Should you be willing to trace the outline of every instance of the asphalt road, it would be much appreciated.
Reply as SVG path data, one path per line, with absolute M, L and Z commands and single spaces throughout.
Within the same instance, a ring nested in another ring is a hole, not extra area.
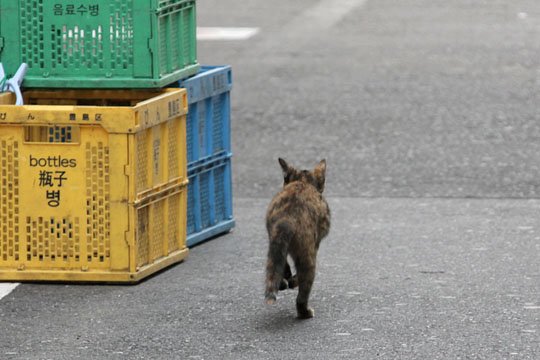
M 539 94 L 540 5 L 537 1 L 401 0 L 244 1 L 238 0 L 199 0 L 198 9 L 199 26 L 258 27 L 260 33 L 245 41 L 209 41 L 199 43 L 200 61 L 205 64 L 231 64 L 234 72 L 233 109 L 234 209 L 238 227 L 231 233 L 193 248 L 187 260 L 134 286 L 43 284 L 22 284 L 0 301 L 0 359 L 504 359 L 540 359 L 540 120 L 535 104 Z M 317 276 L 312 297 L 316 318 L 306 321 L 295 320 L 294 291 L 282 292 L 274 308 L 263 305 L 263 275 L 266 247 L 263 212 L 281 183 L 278 155 L 300 166 L 313 166 L 321 157 L 328 160 L 327 193 L 334 218 L 331 233 L 321 246 Z

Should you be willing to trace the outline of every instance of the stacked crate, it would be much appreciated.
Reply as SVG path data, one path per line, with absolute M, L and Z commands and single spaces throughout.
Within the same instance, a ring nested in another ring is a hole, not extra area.
M 24 82 L 25 88 L 159 88 L 196 73 L 199 68 L 196 58 L 196 15 L 195 0 L 57 0 L 53 1 L 33 0 L 0 0 L 0 60 L 6 68 L 14 71 L 23 62 L 29 65 L 29 69 Z
M 135 282 L 150 274 L 187 256 L 186 237 L 187 164 L 185 149 L 185 115 L 187 111 L 187 96 L 184 89 L 168 89 L 159 91 L 33 90 L 24 92 L 25 106 L 13 105 L 15 96 L 10 93 L 0 94 L 0 182 L 0 280 L 47 280 Z
M 232 75 L 230 66 L 203 66 L 199 74 L 179 82 L 178 86 L 187 90 L 189 109 L 187 117 L 187 151 L 189 183 L 188 188 L 188 199 L 187 240 L 188 246 L 193 246 L 218 234 L 226 232 L 233 228 L 235 224 L 232 212 L 231 166 L 230 95 L 232 84 Z
M 38 280 L 135 282 L 162 268 L 185 258 L 188 253 L 186 241 L 188 212 L 188 169 L 186 134 L 186 114 L 188 110 L 188 96 L 185 89 L 165 88 L 170 84 L 198 73 L 199 66 L 196 60 L 195 0 L 95 0 L 91 1 L 61 0 L 46 2 L 39 0 L 0 0 L 0 61 L 8 71 L 15 71 L 22 62 L 30 65 L 23 86 L 24 106 L 16 106 L 13 93 L 0 94 L 0 274 L 0 280 Z M 230 169 L 214 172 L 207 164 L 198 164 L 195 168 L 230 178 Z M 222 217 L 213 209 L 211 221 Z

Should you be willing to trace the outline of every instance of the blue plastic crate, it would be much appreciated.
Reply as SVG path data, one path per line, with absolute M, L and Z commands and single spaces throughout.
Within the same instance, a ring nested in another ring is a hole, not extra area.
M 231 153 L 230 128 L 230 93 L 232 86 L 232 74 L 230 66 L 202 66 L 198 74 L 172 85 L 187 89 L 189 110 L 186 121 L 187 127 L 187 152 L 188 168 L 202 162 L 223 156 Z
M 231 161 L 231 155 L 228 154 L 220 158 L 205 162 L 202 162 L 188 169 L 188 176 L 189 180 L 188 191 L 187 232 L 187 245 L 192 246 L 221 233 L 227 232 L 235 226 L 232 210 Z

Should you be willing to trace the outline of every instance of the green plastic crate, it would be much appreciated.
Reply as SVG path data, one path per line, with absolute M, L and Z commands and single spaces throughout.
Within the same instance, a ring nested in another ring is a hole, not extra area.
M 22 86 L 29 87 L 96 88 L 151 88 L 162 87 L 196 73 L 199 68 L 196 56 L 196 11 L 195 0 L 0 0 L 0 60 L 10 77 L 23 61 L 30 66 Z

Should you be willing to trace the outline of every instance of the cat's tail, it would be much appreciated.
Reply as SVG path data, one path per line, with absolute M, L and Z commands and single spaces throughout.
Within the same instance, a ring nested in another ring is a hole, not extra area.
M 293 230 L 293 226 L 288 220 L 281 220 L 272 226 L 269 233 L 270 239 L 266 271 L 266 280 L 265 301 L 267 304 L 271 304 L 275 303 L 279 285 L 282 279 L 287 261 L 288 248 L 291 240 L 294 235 Z

